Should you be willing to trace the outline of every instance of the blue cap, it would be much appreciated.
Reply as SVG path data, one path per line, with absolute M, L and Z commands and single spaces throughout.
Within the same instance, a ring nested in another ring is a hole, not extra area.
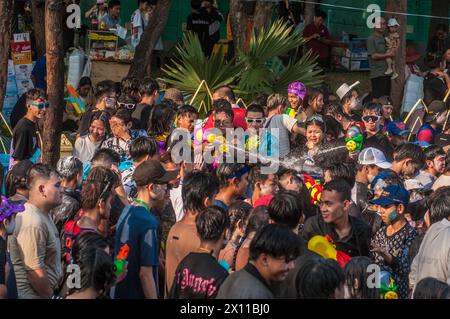
M 409 198 L 410 196 L 408 192 L 404 187 L 396 185 L 390 185 L 385 188 L 382 193 L 380 198 L 370 201 L 373 204 L 378 205 L 384 207 L 389 206 L 393 204 L 400 204 L 407 205 L 409 202 Z
M 407 126 L 403 122 L 399 121 L 391 121 L 387 126 L 386 131 L 389 135 L 402 136 L 410 133 L 410 131 Z

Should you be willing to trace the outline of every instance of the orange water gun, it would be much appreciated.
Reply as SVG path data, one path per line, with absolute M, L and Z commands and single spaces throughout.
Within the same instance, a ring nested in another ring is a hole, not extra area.
M 77 114 L 82 114 L 86 111 L 86 107 L 84 103 L 81 99 L 79 95 L 73 86 L 67 83 L 66 87 L 69 95 L 65 100 L 70 102 L 74 108 Z
M 303 181 L 305 185 L 309 191 L 311 196 L 311 203 L 315 205 L 316 205 L 320 202 L 321 196 L 322 190 L 323 192 L 323 187 L 320 183 L 320 181 L 315 180 L 312 176 L 305 174 L 303 176 Z
M 119 251 L 118 255 L 115 259 L 113 266 L 113 271 L 116 277 L 118 277 L 123 271 L 125 267 L 125 264 L 129 254 L 129 248 L 128 244 L 124 244 Z

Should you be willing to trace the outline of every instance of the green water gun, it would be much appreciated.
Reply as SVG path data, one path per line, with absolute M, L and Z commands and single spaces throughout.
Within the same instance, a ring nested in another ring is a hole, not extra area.
M 359 127 L 357 126 L 353 126 L 349 128 L 345 137 L 346 146 L 347 150 L 351 152 L 358 151 L 358 152 L 362 150 L 363 144 L 363 135 Z

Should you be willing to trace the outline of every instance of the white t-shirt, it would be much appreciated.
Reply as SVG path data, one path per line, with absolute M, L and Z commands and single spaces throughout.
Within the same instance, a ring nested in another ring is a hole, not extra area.
M 266 123 L 263 127 L 269 129 L 269 130 L 279 128 L 278 134 L 279 146 L 279 153 L 281 158 L 287 155 L 290 151 L 290 133 L 293 127 L 297 122 L 297 120 L 285 114 L 279 115 L 274 115 L 266 119 Z M 275 132 L 271 132 L 272 135 L 276 134 Z
M 143 15 L 142 14 L 139 8 L 133 13 L 132 18 L 132 27 L 134 28 L 138 28 L 138 33 L 134 43 L 132 44 L 136 47 L 140 40 L 145 30 L 149 23 L 147 16 Z M 161 38 L 159 38 L 158 41 L 155 46 L 154 50 L 163 50 L 163 46 Z
M 73 152 L 73 156 L 77 158 L 85 165 L 89 163 L 97 150 L 100 146 L 102 142 L 103 141 L 100 141 L 96 143 L 92 142 L 89 138 L 87 134 L 86 136 L 78 138 L 75 143 L 74 149 Z

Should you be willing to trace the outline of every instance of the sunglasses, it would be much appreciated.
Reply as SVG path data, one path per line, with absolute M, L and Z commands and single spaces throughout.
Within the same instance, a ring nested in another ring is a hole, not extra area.
M 229 120 L 222 121 L 218 120 L 215 120 L 214 123 L 215 126 L 227 126 L 231 124 L 232 122 Z
M 49 108 L 49 104 L 47 103 L 32 103 L 29 105 L 37 107 L 40 110 L 44 109 L 48 109 Z
M 374 123 L 380 120 L 381 117 L 379 116 L 363 116 L 362 119 L 363 121 L 368 123 L 372 122 Z
M 119 102 L 116 104 L 120 107 L 123 107 L 129 110 L 130 110 L 134 109 L 136 104 L 130 103 L 123 103 Z
M 246 122 L 250 124 L 252 123 L 261 124 L 263 123 L 265 119 L 263 118 L 253 119 L 255 118 L 246 118 Z

